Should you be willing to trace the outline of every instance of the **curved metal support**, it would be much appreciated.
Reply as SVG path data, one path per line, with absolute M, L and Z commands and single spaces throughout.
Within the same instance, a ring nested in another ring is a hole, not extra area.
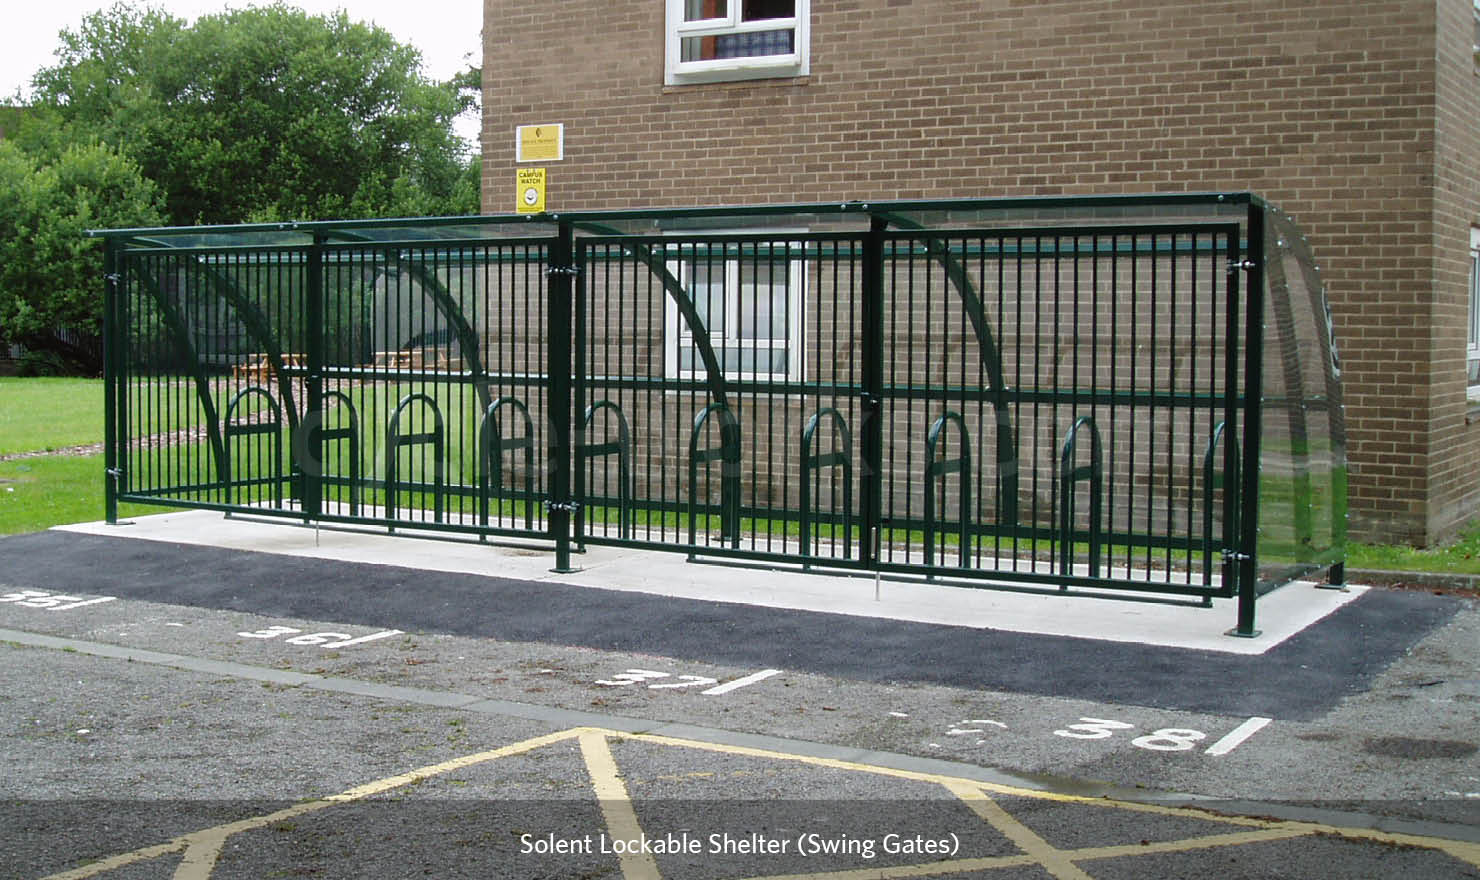
M 479 427 L 479 451 L 475 477 L 479 501 L 479 525 L 487 528 L 490 517 L 490 497 L 504 497 L 502 482 L 503 454 L 508 451 L 523 450 L 525 474 L 525 528 L 533 530 L 534 486 L 534 434 L 532 420 L 524 403 L 514 396 L 501 396 L 486 408 Z M 521 415 L 524 431 L 522 436 L 505 439 L 499 427 L 499 410 L 507 406 Z
M 394 253 L 387 253 L 390 259 L 404 265 L 409 264 L 410 271 L 429 295 L 439 311 L 452 327 L 458 338 L 461 357 L 474 377 L 474 389 L 479 394 L 480 403 L 485 409 L 492 405 L 489 385 L 480 354 L 480 340 L 463 316 L 460 307 L 440 281 L 419 261 L 407 260 Z
M 963 308 L 976 336 L 981 364 L 987 375 L 993 395 L 991 399 L 996 426 L 996 461 L 998 485 L 998 525 L 1016 526 L 1018 522 L 1018 489 L 1019 473 L 1016 445 L 1001 353 L 992 334 L 981 299 L 964 266 L 950 252 L 949 244 L 941 238 L 928 237 L 923 240 L 929 255 L 939 261 L 952 285 L 960 296 Z M 901 229 L 916 231 L 927 229 L 923 224 L 891 213 L 874 214 Z
M 969 434 L 962 416 L 954 411 L 947 411 L 933 422 L 928 432 L 926 446 L 924 549 L 924 561 L 927 566 L 934 564 L 936 506 L 935 501 L 936 481 L 951 473 L 960 474 L 958 535 L 960 547 L 958 566 L 964 568 L 969 566 L 971 553 L 970 528 L 971 486 L 971 468 Z M 960 452 L 958 458 L 937 460 L 936 453 L 940 437 L 948 423 L 954 423 L 958 431 Z
M 202 367 L 202 363 L 185 323 L 169 298 L 165 296 L 158 279 L 142 265 L 143 260 L 134 260 L 133 269 L 145 283 L 146 290 L 151 291 L 154 300 L 169 331 L 188 358 L 192 377 L 196 387 L 196 393 L 205 415 L 208 439 L 216 464 L 217 475 L 224 489 L 228 481 L 229 467 L 225 443 L 222 435 L 213 391 Z
M 1075 484 L 1085 480 L 1089 485 L 1089 577 L 1099 577 L 1103 537 L 1101 521 L 1103 470 L 1101 437 L 1093 419 L 1088 416 L 1081 416 L 1075 420 L 1068 432 L 1062 448 L 1060 465 L 1059 518 L 1059 573 L 1064 576 L 1072 576 L 1074 538 L 1076 534 L 1074 523 Z M 1082 428 L 1089 430 L 1091 442 L 1091 460 L 1089 465 L 1075 467 L 1078 433 Z
M 445 428 L 442 415 L 434 399 L 425 393 L 417 392 L 403 397 L 389 419 L 386 436 L 387 448 L 385 518 L 393 522 L 397 513 L 397 494 L 399 490 L 398 461 L 400 450 L 404 447 L 432 444 L 434 453 L 434 522 L 442 522 L 445 503 Z M 430 409 L 433 415 L 433 431 L 402 435 L 400 428 L 400 418 L 408 406 L 420 402 Z M 394 523 L 388 529 L 394 531 Z
M 799 524 L 800 551 L 803 556 L 812 556 L 812 504 L 811 481 L 813 472 L 827 467 L 841 467 L 843 475 L 843 515 L 844 559 L 852 559 L 852 465 L 849 451 L 852 447 L 851 434 L 841 413 L 835 407 L 825 407 L 810 417 L 805 426 L 802 437 L 802 451 Z M 833 425 L 835 438 L 841 438 L 841 444 L 835 444 L 831 452 L 815 455 L 810 452 L 820 421 L 827 416 Z
M 740 477 L 741 439 L 739 422 L 724 403 L 716 402 L 708 405 L 696 416 L 689 444 L 689 516 L 688 543 L 692 548 L 696 543 L 698 465 L 718 460 L 721 464 L 721 541 L 729 541 L 733 548 L 739 547 L 740 499 Z M 721 446 L 698 450 L 699 437 L 709 417 L 715 413 L 719 413 Z
M 616 454 L 618 460 L 619 537 L 624 540 L 631 538 L 632 498 L 631 471 L 631 437 L 628 423 L 619 405 L 612 401 L 604 399 L 592 404 L 586 408 L 581 424 L 581 437 L 584 438 L 598 411 L 608 410 L 617 422 L 617 438 L 598 444 L 581 443 L 576 450 L 578 471 L 589 459 Z M 584 534 L 584 511 L 587 505 L 583 504 L 576 510 L 576 532 L 578 537 Z
M 626 248 L 660 280 L 666 293 L 673 301 L 690 332 L 693 343 L 705 367 L 706 380 L 711 398 L 715 403 L 728 405 L 726 385 L 722 368 L 715 353 L 707 330 L 686 290 L 667 268 L 667 261 L 663 255 L 654 253 L 648 245 L 624 244 Z M 576 228 L 602 235 L 623 236 L 623 231 L 600 223 L 580 222 L 573 224 Z
M 329 410 L 328 403 L 331 399 L 339 401 L 335 409 L 345 409 L 348 413 L 348 427 L 332 428 L 319 427 L 319 451 L 321 463 L 327 461 L 327 456 L 322 454 L 324 444 L 347 439 L 349 445 L 350 465 L 350 516 L 359 516 L 362 498 L 362 460 L 358 413 L 350 397 L 342 391 L 328 390 L 321 397 L 321 407 L 326 414 Z
M 291 381 L 286 375 L 281 346 L 269 323 L 253 303 L 242 294 L 235 282 L 227 275 L 207 265 L 203 265 L 204 274 L 213 281 L 214 285 L 235 311 L 250 335 L 255 338 L 262 352 L 267 356 L 287 412 L 290 433 L 295 434 L 299 428 L 299 418 L 292 391 Z
M 1233 552 L 1239 532 L 1238 516 L 1240 508 L 1238 502 L 1240 467 L 1239 445 L 1233 430 L 1228 429 L 1225 422 L 1219 421 L 1215 427 L 1205 449 L 1203 463 L 1203 583 L 1210 586 L 1212 582 L 1214 539 L 1214 520 L 1213 516 L 1214 492 L 1220 488 L 1223 492 L 1223 519 L 1224 527 L 1220 551 Z M 1223 468 L 1215 469 L 1216 450 L 1227 434 Z M 1226 569 L 1230 556 L 1224 554 L 1224 584 L 1227 588 L 1234 582 Z
M 272 440 L 273 492 L 274 507 L 281 507 L 283 478 L 282 443 L 281 431 L 283 419 L 282 407 L 268 390 L 260 386 L 250 386 L 235 394 L 226 408 L 223 423 L 224 441 L 227 445 L 226 468 L 222 476 L 228 492 L 227 504 L 237 504 L 236 484 L 232 476 L 232 460 L 229 444 L 236 437 L 270 434 Z M 236 411 L 243 399 L 258 395 L 267 402 L 273 417 L 270 422 L 249 422 L 238 424 L 235 420 Z
M 480 354 L 481 348 L 479 337 L 465 319 L 459 306 L 445 286 L 420 261 L 405 258 L 395 248 L 386 248 L 381 251 L 388 264 L 406 268 L 429 294 L 440 314 L 449 322 L 458 338 L 461 357 L 474 377 L 473 385 L 479 396 L 481 407 L 486 410 L 492 403 L 487 376 Z M 337 230 L 334 237 L 359 242 L 373 241 L 370 237 L 345 230 Z

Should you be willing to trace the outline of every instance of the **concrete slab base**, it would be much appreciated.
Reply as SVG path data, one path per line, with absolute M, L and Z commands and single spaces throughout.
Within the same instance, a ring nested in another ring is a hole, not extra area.
M 503 577 L 708 601 L 1044 635 L 1061 636 L 1248 655 L 1264 653 L 1359 597 L 1367 588 L 1355 585 L 1344 591 L 1317 589 L 1314 583 L 1296 582 L 1258 600 L 1258 638 L 1234 638 L 1226 634 L 1237 617 L 1234 600 L 1214 600 L 1213 607 L 1020 592 L 730 564 L 714 561 L 690 563 L 679 553 L 592 546 L 574 558 L 575 572 L 553 574 L 554 553 L 546 546 L 436 539 L 437 533 L 387 535 L 384 531 L 336 527 L 332 529 L 238 515 L 229 519 L 210 511 L 181 511 L 135 518 L 126 527 L 97 522 L 57 527 L 61 531 L 444 572 Z

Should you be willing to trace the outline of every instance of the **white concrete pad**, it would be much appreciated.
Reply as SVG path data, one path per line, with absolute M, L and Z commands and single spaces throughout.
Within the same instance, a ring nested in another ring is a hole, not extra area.
M 718 562 L 688 563 L 683 554 L 594 546 L 572 558 L 580 572 L 553 574 L 554 554 L 550 548 L 459 540 L 435 540 L 410 531 L 397 534 L 343 527 L 318 529 L 293 522 L 238 516 L 229 519 L 211 511 L 182 511 L 135 518 L 128 526 L 98 522 L 56 527 L 63 531 L 374 564 L 541 581 L 693 599 L 958 626 L 1254 655 L 1263 653 L 1357 598 L 1367 588 L 1319 589 L 1312 583 L 1295 582 L 1258 600 L 1255 639 L 1236 638 L 1225 634 L 1237 623 L 1234 600 L 1215 600 L 1212 608 L 1119 599 L 1015 592 L 856 576 L 841 576 Z

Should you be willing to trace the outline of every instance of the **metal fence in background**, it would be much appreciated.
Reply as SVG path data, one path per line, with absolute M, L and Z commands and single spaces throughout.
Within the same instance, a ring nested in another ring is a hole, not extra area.
M 551 539 L 558 571 L 585 545 L 606 544 L 978 585 L 1240 599 L 1238 633 L 1252 634 L 1254 597 L 1264 588 L 1327 566 L 1339 581 L 1345 510 L 1338 368 L 1315 270 L 1293 224 L 1253 196 L 1227 195 L 780 207 L 100 232 L 108 239 L 108 518 L 122 500 L 413 530 Z

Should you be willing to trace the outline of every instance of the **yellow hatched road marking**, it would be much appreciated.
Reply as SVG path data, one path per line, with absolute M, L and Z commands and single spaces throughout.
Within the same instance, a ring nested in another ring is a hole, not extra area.
M 595 793 L 606 822 L 609 840 L 639 842 L 644 836 L 631 802 L 630 796 L 611 752 L 605 734 L 591 730 L 580 733 L 579 741 Z M 658 880 L 660 876 L 653 854 L 640 852 L 619 852 L 620 867 L 625 880 Z
M 580 726 L 434 764 L 357 786 L 338 794 L 298 804 L 265 815 L 215 826 L 50 876 L 47 880 L 81 880 L 143 861 L 183 852 L 175 880 L 208 880 L 228 837 L 332 806 L 353 802 L 451 771 L 528 752 L 567 740 L 577 740 L 611 840 L 638 840 L 643 835 L 628 790 L 610 748 L 611 739 L 758 758 L 940 784 L 961 799 L 965 805 L 1024 851 L 1017 855 L 767 877 L 763 880 L 857 880 L 926 877 L 1040 864 L 1055 877 L 1082 880 L 1089 877 L 1076 863 L 1163 853 L 1174 853 L 1292 839 L 1316 834 L 1436 850 L 1480 868 L 1480 843 L 1315 823 L 1228 816 L 1193 808 L 1173 807 L 1046 792 L 943 775 L 756 748 Z M 1192 817 L 1250 830 L 1144 844 L 1057 849 L 1013 817 L 992 798 L 992 794 L 1177 817 Z M 621 854 L 621 871 L 628 880 L 658 880 L 660 876 L 654 857 L 640 852 Z
M 1092 880 L 1092 878 L 1039 835 L 1010 815 L 979 788 L 959 781 L 945 783 L 946 788 L 962 801 L 975 813 L 1001 833 L 1026 854 L 1030 856 L 1054 877 L 1060 880 Z
M 224 824 L 179 837 L 167 843 L 148 847 L 98 861 L 79 868 L 49 876 L 44 880 L 80 880 L 135 863 L 182 851 L 187 854 L 174 876 L 179 880 L 198 880 L 209 877 L 221 848 L 220 843 L 233 834 L 256 829 L 290 818 L 368 797 L 444 773 L 500 758 L 522 753 L 579 736 L 580 730 L 574 729 L 532 738 L 507 746 L 434 764 L 356 787 L 335 795 L 298 804 L 266 815 Z

